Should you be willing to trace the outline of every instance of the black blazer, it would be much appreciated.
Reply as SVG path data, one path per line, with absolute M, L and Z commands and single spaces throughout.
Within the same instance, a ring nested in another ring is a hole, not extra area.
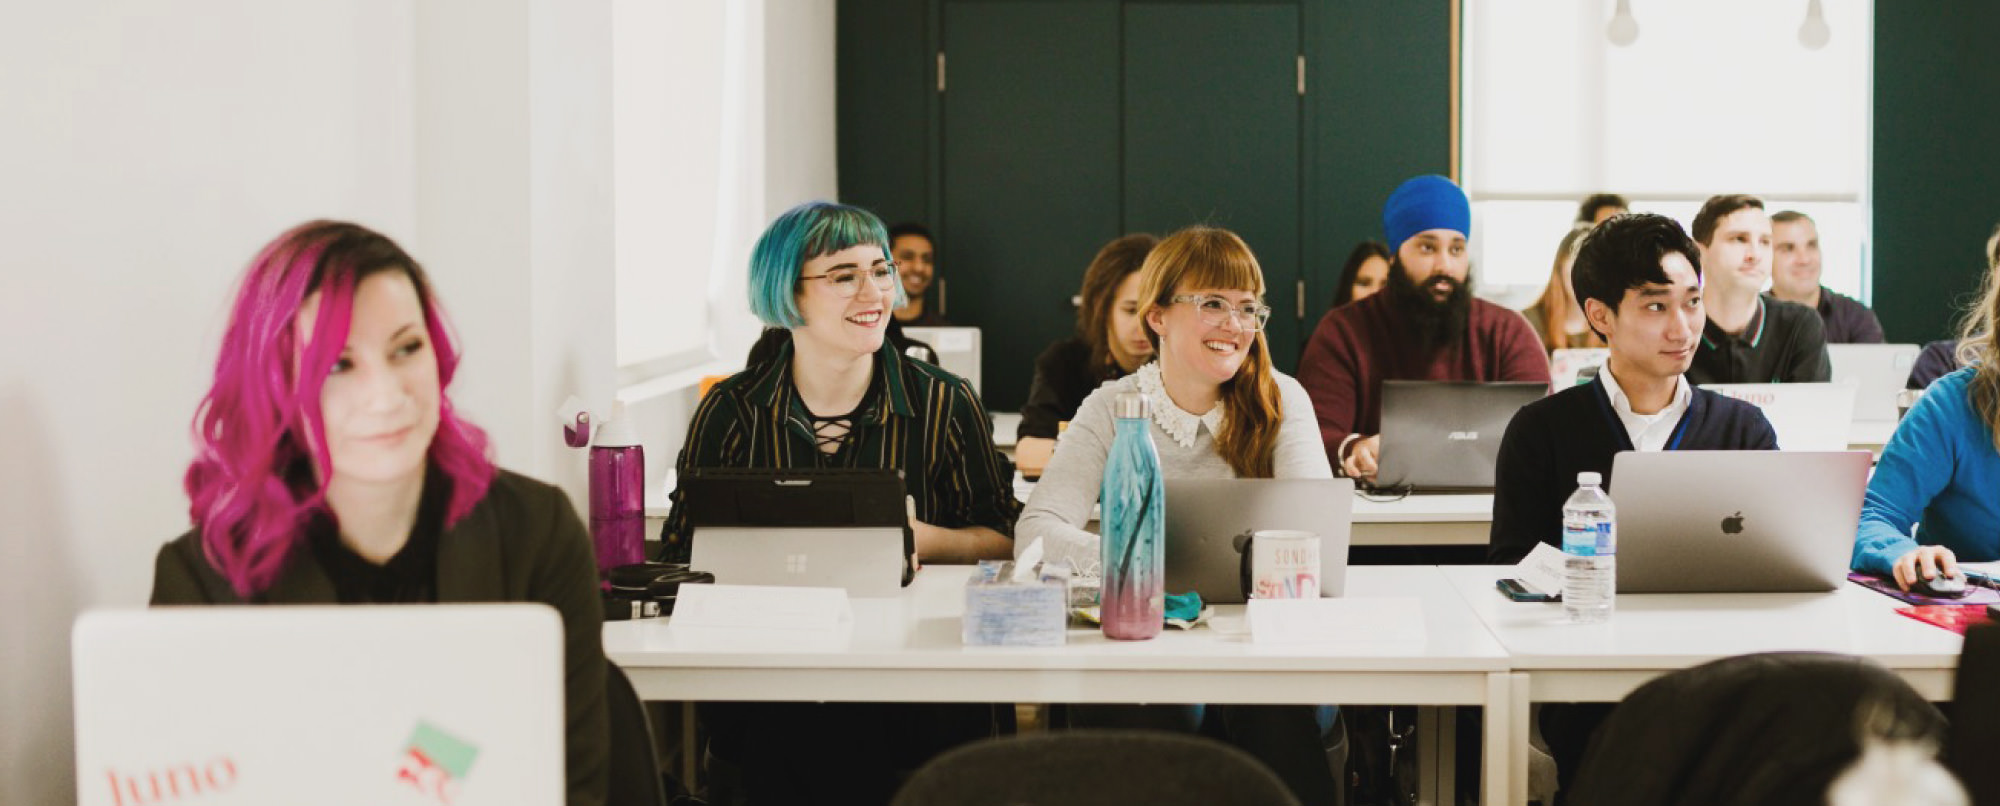
M 485 497 L 458 523 L 439 537 L 437 564 L 437 601 L 445 603 L 540 602 L 554 607 L 563 618 L 565 641 L 568 803 L 572 806 L 603 804 L 607 783 L 609 730 L 605 692 L 605 659 L 602 648 L 602 610 L 592 545 L 567 496 L 555 487 L 504 470 L 497 474 Z M 337 604 L 334 585 L 302 539 L 272 588 L 245 602 L 207 560 L 197 531 L 191 530 L 159 549 L 151 601 L 155 605 L 238 604 Z

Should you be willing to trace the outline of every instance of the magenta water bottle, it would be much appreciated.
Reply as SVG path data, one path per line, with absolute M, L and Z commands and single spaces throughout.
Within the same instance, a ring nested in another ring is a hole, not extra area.
M 643 562 L 644 516 L 644 453 L 621 405 L 617 404 L 609 423 L 600 427 L 589 457 L 590 526 L 600 574 L 618 566 Z
M 1163 545 L 1164 541 L 1164 486 L 1157 450 L 1150 433 L 1150 400 L 1140 393 L 1120 393 L 1114 402 L 1115 434 L 1107 456 L 1100 497 L 1102 582 L 1101 595 L 1101 623 L 1104 636 L 1122 640 L 1144 640 L 1156 637 L 1163 629 L 1164 609 Z

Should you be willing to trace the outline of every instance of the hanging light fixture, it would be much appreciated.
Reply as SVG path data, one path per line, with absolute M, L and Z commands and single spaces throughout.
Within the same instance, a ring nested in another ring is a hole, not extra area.
M 1627 47 L 1635 42 L 1639 34 L 1639 27 L 1632 13 L 1629 0 L 1618 0 L 1615 14 L 1607 26 L 1606 35 L 1610 43 L 1619 47 Z M 1816 9 L 1818 0 L 1813 0 Z
M 1807 16 L 1798 30 L 1798 42 L 1808 50 L 1819 50 L 1826 46 L 1830 39 L 1830 29 L 1825 19 L 1821 0 L 1809 0 Z

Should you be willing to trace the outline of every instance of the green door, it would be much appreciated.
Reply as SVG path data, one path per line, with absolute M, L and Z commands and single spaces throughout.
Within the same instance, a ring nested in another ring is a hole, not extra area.
M 1125 230 L 1165 234 L 1196 223 L 1232 229 L 1246 241 L 1262 266 L 1273 316 L 1266 335 L 1278 369 L 1290 373 L 1296 365 L 1301 333 L 1297 310 L 1301 245 L 1301 98 L 1299 94 L 1300 12 L 1295 3 L 1133 3 L 1124 5 L 1122 218 Z
M 1050 343 L 1074 333 L 1073 297 L 1080 288 L 1083 272 L 1099 247 L 1119 235 L 1119 6 L 1114 0 L 1037 2 L 947 0 L 942 18 L 945 83 L 941 107 L 941 202 L 939 276 L 944 280 L 944 313 L 954 323 L 982 328 L 982 397 L 990 410 L 1018 411 L 1026 397 L 1036 356 Z

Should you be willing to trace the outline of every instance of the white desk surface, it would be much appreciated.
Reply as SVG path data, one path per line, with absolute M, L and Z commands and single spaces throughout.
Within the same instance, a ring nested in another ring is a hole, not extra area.
M 1601 624 L 1575 625 L 1565 622 L 1560 604 L 1514 603 L 1495 591 L 1495 579 L 1510 575 L 1509 569 L 1486 566 L 1454 566 L 1441 569 L 1476 615 L 1507 648 L 1513 669 L 1529 673 L 1531 701 L 1615 701 L 1654 676 L 1734 655 L 1770 651 L 1826 651 L 1869 657 L 1899 673 L 1929 699 L 1949 700 L 1950 679 L 1963 639 L 1947 630 L 1893 612 L 1900 602 L 1845 581 L 1834 592 L 1799 594 L 1618 594 L 1612 618 Z
M 1111 642 L 1094 629 L 1073 629 L 1060 647 L 966 647 L 960 636 L 966 566 L 935 566 L 924 569 L 900 598 L 854 600 L 854 625 L 826 638 L 729 640 L 728 645 L 696 646 L 661 619 L 606 623 L 603 633 L 606 655 L 626 670 L 643 699 L 654 700 L 1152 703 L 1400 703 L 1430 706 L 1479 705 L 1489 714 L 1483 745 L 1482 803 L 1524 803 L 1509 793 L 1525 791 L 1525 745 L 1518 746 L 1513 727 L 1526 721 L 1524 682 L 1508 670 L 1505 652 L 1436 567 L 1370 567 L 1349 573 L 1349 597 L 1413 597 L 1421 601 L 1426 627 L 1422 639 L 1370 646 L 1255 645 L 1243 634 L 1226 634 L 1206 626 L 1188 631 L 1167 630 L 1154 641 Z M 1428 803 L 1453 802 L 1450 763 L 1442 740 L 1421 745 L 1422 797 Z M 1430 713 L 1431 733 L 1448 736 L 1448 721 Z M 1217 606 L 1218 617 L 1241 616 L 1242 606 Z
M 1227 634 L 1208 627 L 1164 631 L 1159 639 L 1139 642 L 1111 641 L 1094 629 L 1072 629 L 1061 647 L 965 647 L 960 635 L 966 565 L 926 567 L 900 598 L 853 600 L 855 624 L 835 637 L 733 641 L 726 645 L 692 645 L 660 619 L 606 623 L 604 633 L 607 655 L 626 669 L 646 699 L 1093 702 L 1231 702 L 1476 704 L 1486 700 L 1484 675 L 1508 669 L 1504 650 L 1461 600 L 1438 567 L 1358 567 L 1349 575 L 1349 597 L 1410 596 L 1423 602 L 1426 629 L 1422 640 L 1369 646 L 1255 645 L 1244 634 Z M 1243 606 L 1217 605 L 1217 618 L 1241 617 Z

